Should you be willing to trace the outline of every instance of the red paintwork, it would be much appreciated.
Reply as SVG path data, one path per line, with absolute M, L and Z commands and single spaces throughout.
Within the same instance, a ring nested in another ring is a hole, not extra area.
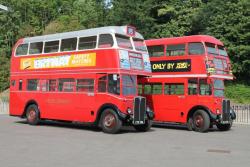
M 210 57 L 213 55 L 200 55 L 191 56 L 187 55 L 187 44 L 186 47 L 186 54 L 182 56 L 166 56 L 166 45 L 171 44 L 181 44 L 191 42 L 207 42 L 217 44 L 223 46 L 223 43 L 213 37 L 204 35 L 196 35 L 192 36 L 188 36 L 175 38 L 166 38 L 158 39 L 146 40 L 146 46 L 165 45 L 164 56 L 160 57 L 150 57 L 151 63 L 155 61 L 166 60 L 172 60 L 191 59 L 192 65 L 191 71 L 187 72 L 153 72 L 152 77 L 139 80 L 139 82 L 143 84 L 150 83 L 161 83 L 164 85 L 164 83 L 184 83 L 184 87 L 185 91 L 184 95 L 164 95 L 164 87 L 163 85 L 163 94 L 158 95 L 154 94 L 149 95 L 145 95 L 151 107 L 155 113 L 155 121 L 163 122 L 167 122 L 186 123 L 188 118 L 187 116 L 193 107 L 199 106 L 203 106 L 210 110 L 213 114 L 217 115 L 221 114 L 222 110 L 222 103 L 223 97 L 216 97 L 212 94 L 213 95 L 188 95 L 188 78 L 207 78 L 211 82 L 219 76 L 223 80 L 228 77 L 232 77 L 232 74 L 224 74 L 212 75 L 207 72 L 206 67 L 206 60 Z M 230 61 L 228 57 L 216 56 L 212 56 L 215 57 L 226 60 L 229 65 Z M 219 109 L 220 113 L 216 113 L 217 109 Z M 198 77 L 197 74 L 198 74 L 203 76 Z
M 215 38 L 211 36 L 205 35 L 194 35 L 192 36 L 177 37 L 169 38 L 153 39 L 145 41 L 147 46 L 164 45 L 164 55 L 160 57 L 150 57 L 151 62 L 155 61 L 168 60 L 176 60 L 191 59 L 192 63 L 192 67 L 190 72 L 171 72 L 169 73 L 155 72 L 154 75 L 164 75 L 169 74 L 173 75 L 178 74 L 201 74 L 214 75 L 212 74 L 207 72 L 206 66 L 207 60 L 212 60 L 215 58 L 223 60 L 225 60 L 228 66 L 229 66 L 228 69 L 223 70 L 228 74 L 216 74 L 223 78 L 224 77 L 228 78 L 233 79 L 233 76 L 231 72 L 231 65 L 230 61 L 228 57 L 220 56 L 218 54 L 218 56 L 207 54 L 207 49 L 205 46 L 205 53 L 203 56 L 197 55 L 188 55 L 187 46 L 188 48 L 187 44 L 191 42 L 200 42 L 204 44 L 205 42 L 212 43 L 217 45 L 224 46 L 222 42 Z M 172 44 L 186 44 L 185 49 L 185 55 L 181 56 L 166 56 L 166 46 Z
M 11 81 L 15 80 L 15 86 L 10 86 L 10 115 L 15 116 L 22 116 L 25 111 L 25 107 L 30 100 L 37 101 L 40 112 L 40 117 L 43 119 L 49 119 L 73 121 L 92 123 L 97 119 L 97 112 L 103 104 L 108 103 L 117 106 L 120 111 L 127 114 L 127 108 L 133 109 L 133 101 L 135 96 L 129 96 L 117 95 L 106 93 L 97 93 L 97 80 L 102 74 L 99 73 L 108 73 L 125 74 L 141 76 L 148 76 L 150 73 L 139 70 L 128 70 L 120 69 L 119 60 L 120 62 L 118 49 L 114 48 L 106 49 L 100 49 L 94 50 L 57 53 L 41 55 L 23 56 L 15 57 L 15 48 L 24 41 L 21 38 L 14 47 L 13 50 L 11 62 L 11 74 L 10 79 Z M 61 68 L 30 70 L 20 70 L 20 58 L 45 57 L 63 55 L 73 53 L 92 53 L 96 52 L 96 66 L 92 67 Z M 95 84 L 94 93 L 92 94 L 80 92 L 63 92 L 31 91 L 26 91 L 27 79 L 39 79 L 40 81 L 51 79 L 57 79 L 60 78 L 72 78 L 76 79 L 91 78 L 95 78 Z M 23 91 L 18 91 L 18 82 L 21 78 L 23 81 Z

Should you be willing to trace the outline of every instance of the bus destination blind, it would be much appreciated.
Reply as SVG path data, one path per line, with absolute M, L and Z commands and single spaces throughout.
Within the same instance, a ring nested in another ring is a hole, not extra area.
M 186 72 L 191 71 L 191 59 L 184 59 L 182 60 L 173 60 L 157 61 L 152 61 L 151 64 L 152 72 Z

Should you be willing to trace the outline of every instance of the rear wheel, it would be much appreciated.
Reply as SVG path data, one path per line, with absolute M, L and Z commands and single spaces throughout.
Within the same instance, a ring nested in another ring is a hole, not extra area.
M 134 127 L 137 131 L 144 132 L 148 131 L 152 126 L 153 121 L 151 120 L 147 120 L 146 119 L 145 124 L 141 125 L 134 125 Z
M 210 119 L 208 113 L 203 110 L 197 110 L 193 115 L 193 127 L 195 131 L 200 132 L 205 132 L 209 129 L 210 125 Z
M 35 125 L 39 124 L 40 118 L 39 110 L 37 106 L 38 105 L 33 104 L 31 105 L 29 105 L 26 110 L 26 116 L 27 122 L 31 125 Z
M 221 131 L 227 131 L 231 129 L 233 123 L 232 119 L 230 119 L 228 124 L 222 124 L 220 123 L 216 124 L 217 128 Z
M 101 120 L 100 124 L 103 131 L 103 132 L 113 134 L 117 133 L 121 129 L 122 123 L 115 111 L 112 109 L 105 109 L 102 114 L 101 117 L 100 122 Z

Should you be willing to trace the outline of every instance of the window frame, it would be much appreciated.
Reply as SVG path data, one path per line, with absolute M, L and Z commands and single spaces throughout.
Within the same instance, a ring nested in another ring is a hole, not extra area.
M 61 39 L 58 39 L 54 40 L 49 40 L 45 41 L 47 40 L 43 41 L 44 42 L 43 49 L 43 53 L 46 54 L 56 53 L 60 52 L 61 43 Z M 52 42 L 56 42 L 54 41 L 58 41 L 58 47 L 57 51 L 51 52 L 45 52 L 46 47 L 46 43 Z
M 97 49 L 98 47 L 98 42 L 99 38 L 97 37 L 100 35 L 92 35 L 90 36 L 79 36 L 77 42 L 77 51 L 88 50 Z M 83 38 L 90 38 L 91 37 L 96 37 L 95 46 L 94 48 L 82 49 L 81 50 L 79 46 L 80 44 L 80 39 Z

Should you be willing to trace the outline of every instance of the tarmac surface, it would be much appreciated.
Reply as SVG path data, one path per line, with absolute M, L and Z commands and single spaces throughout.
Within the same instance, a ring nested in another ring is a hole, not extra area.
M 136 132 L 132 127 L 124 127 L 120 134 L 112 135 L 103 133 L 101 130 L 80 125 L 67 124 L 52 122 L 44 122 L 38 126 L 29 126 L 24 120 L 6 115 L 0 115 L 0 167 L 7 167 L 72 167 L 82 166 L 89 167 L 121 167 L 125 166 L 144 167 L 150 166 L 155 167 L 182 167 L 180 166 L 191 167 L 201 166 L 204 167 L 220 166 L 231 167 L 250 167 L 250 125 L 234 125 L 230 131 L 225 132 L 221 132 L 214 128 L 206 133 L 200 133 L 187 131 L 186 127 L 168 125 L 164 126 L 154 126 L 149 132 L 141 133 Z

